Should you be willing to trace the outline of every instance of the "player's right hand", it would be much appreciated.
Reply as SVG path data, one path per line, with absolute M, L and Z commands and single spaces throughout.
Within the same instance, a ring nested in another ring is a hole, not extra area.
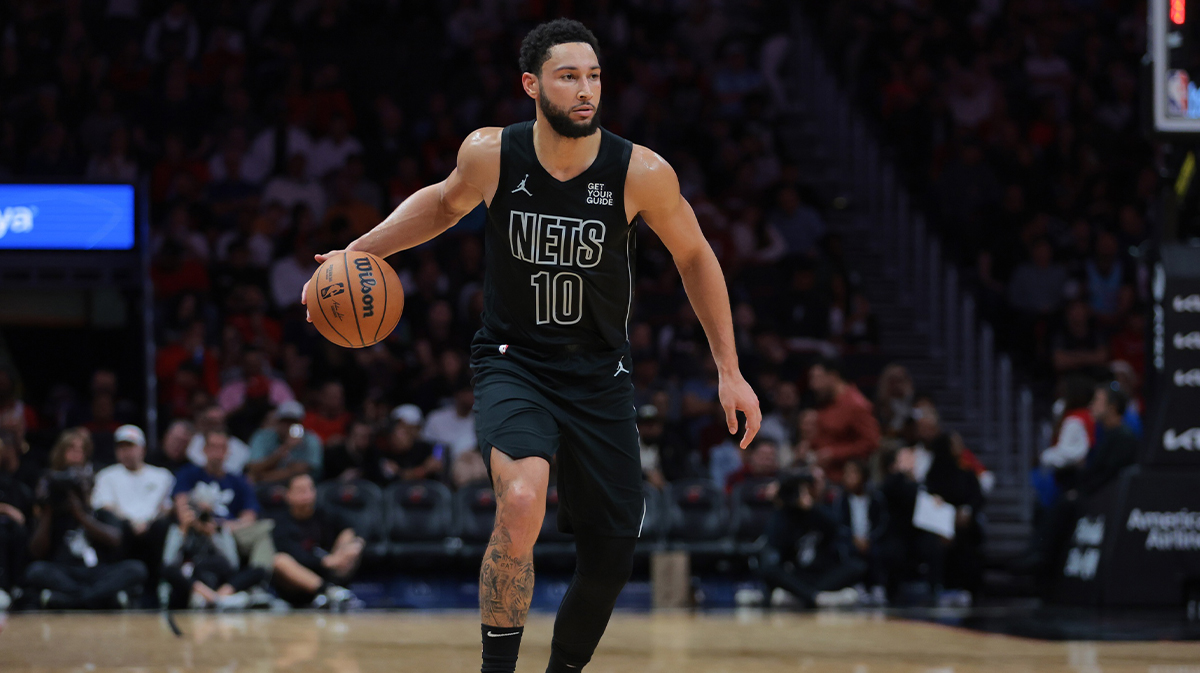
M 744 379 L 739 370 L 732 375 L 720 377 L 719 388 L 719 399 L 725 413 L 728 427 L 730 434 L 736 434 L 739 426 L 736 414 L 739 410 L 746 415 L 746 431 L 740 443 L 740 448 L 744 449 L 748 447 L 758 432 L 761 425 L 762 415 L 758 398 L 749 384 Z
M 318 254 L 314 255 L 314 259 L 320 264 L 324 263 L 328 259 L 342 252 L 341 250 L 335 250 L 322 254 Z M 307 291 L 312 279 L 310 278 L 303 286 L 300 297 L 300 303 L 307 307 Z M 307 322 L 312 323 L 311 316 L 306 307 L 306 318 Z

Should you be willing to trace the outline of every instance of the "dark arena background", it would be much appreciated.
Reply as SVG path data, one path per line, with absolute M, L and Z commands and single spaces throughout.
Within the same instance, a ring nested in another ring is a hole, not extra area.
M 0 0 L 0 669 L 7 671 L 243 670 L 468 671 L 479 666 L 478 579 L 498 506 L 476 440 L 470 349 L 484 303 L 484 205 L 434 240 L 388 257 L 406 293 L 400 324 L 377 345 L 352 350 L 326 341 L 306 319 L 300 290 L 318 267 L 314 254 L 343 249 L 422 187 L 446 179 L 472 131 L 534 119 L 535 103 L 521 88 L 520 41 L 539 22 L 569 16 L 597 34 L 604 86 L 601 125 L 669 161 L 728 282 L 739 366 L 762 402 L 763 426 L 747 450 L 728 431 L 710 346 L 665 244 L 638 219 L 629 338 L 646 507 L 632 575 L 588 671 L 1091 671 L 1200 672 L 1200 254 L 1200 2 L 1179 0 Z M 575 570 L 575 542 L 555 527 L 559 496 L 552 478 L 535 553 L 536 583 L 518 671 L 543 671 L 556 612 Z M 218 487 L 195 476 L 217 468 L 224 474 Z

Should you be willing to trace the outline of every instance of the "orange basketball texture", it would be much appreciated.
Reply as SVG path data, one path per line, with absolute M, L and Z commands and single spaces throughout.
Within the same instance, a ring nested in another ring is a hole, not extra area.
M 317 269 L 308 287 L 306 302 L 312 323 L 323 336 L 338 345 L 354 348 L 370 346 L 386 338 L 396 326 L 403 310 L 404 294 L 400 281 L 391 266 L 375 255 L 365 252 L 347 251 L 329 258 Z

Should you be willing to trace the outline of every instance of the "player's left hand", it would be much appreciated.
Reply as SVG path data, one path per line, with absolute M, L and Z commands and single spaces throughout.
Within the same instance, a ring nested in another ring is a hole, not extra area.
M 719 399 L 724 410 L 730 434 L 736 434 L 738 428 L 737 411 L 742 411 L 746 416 L 746 431 L 740 443 L 742 449 L 747 448 L 758 432 L 761 424 L 762 416 L 758 399 L 754 391 L 739 372 L 735 372 L 732 376 L 720 376 L 719 389 Z

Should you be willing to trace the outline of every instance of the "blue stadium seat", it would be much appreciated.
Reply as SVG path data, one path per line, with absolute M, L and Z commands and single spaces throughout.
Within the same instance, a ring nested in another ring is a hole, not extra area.
M 407 566 L 432 567 L 452 553 L 446 539 L 453 533 L 453 496 L 448 488 L 441 482 L 430 480 L 394 483 L 384 491 L 383 500 L 385 512 L 385 535 L 387 542 L 387 555 Z

